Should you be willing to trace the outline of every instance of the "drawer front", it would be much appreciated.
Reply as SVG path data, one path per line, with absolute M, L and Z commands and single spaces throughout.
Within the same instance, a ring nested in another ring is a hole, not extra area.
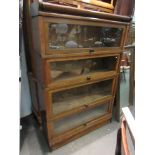
M 80 54 L 89 53 L 97 53 L 102 51 L 103 53 L 107 50 L 109 51 L 111 50 L 122 49 L 124 37 L 125 37 L 126 25 L 123 25 L 115 23 L 111 24 L 107 22 L 97 22 L 92 19 L 92 21 L 86 21 L 82 20 L 82 21 L 78 20 L 61 18 L 44 18 L 43 22 L 44 24 L 44 30 L 43 28 L 45 39 L 45 54 L 48 55 L 52 54 L 56 55 L 63 54 L 75 54 L 82 53 Z
M 48 91 L 48 100 L 49 98 L 48 104 L 48 108 L 49 120 L 58 120 L 71 115 L 82 112 L 95 107 L 96 106 L 109 102 L 113 101 L 114 96 L 114 92 L 116 80 L 116 78 L 112 79 L 106 79 L 106 80 L 94 83 L 87 84 L 76 87 L 64 88 L 60 90 L 50 91 Z
M 50 88 L 54 89 L 58 89 L 58 88 L 67 86 L 68 85 L 74 85 L 80 83 L 86 83 L 91 81 L 100 80 L 104 78 L 109 77 L 116 76 L 117 74 L 118 64 L 120 57 L 119 55 L 112 55 L 114 56 L 109 56 L 83 59 L 73 60 L 64 60 L 62 61 L 61 59 L 55 60 L 54 59 L 50 60 L 47 61 L 48 71 L 45 78 L 47 79 L 47 84 Z
M 39 104 L 38 91 L 38 87 L 37 82 L 32 73 L 30 73 L 28 74 L 30 86 L 31 99 L 32 103 L 32 110 L 37 119 L 40 124 L 41 122 L 41 116 Z

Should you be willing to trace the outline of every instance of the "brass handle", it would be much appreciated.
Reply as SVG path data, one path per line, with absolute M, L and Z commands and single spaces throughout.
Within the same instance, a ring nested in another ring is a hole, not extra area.
M 83 123 L 83 126 L 87 126 L 86 122 L 84 125 Z
M 88 105 L 84 105 L 86 109 L 87 107 L 88 109 Z
M 91 77 L 89 76 L 85 79 L 90 80 L 91 80 Z
M 96 52 L 93 50 L 95 49 L 90 49 L 89 52 L 90 53 Z

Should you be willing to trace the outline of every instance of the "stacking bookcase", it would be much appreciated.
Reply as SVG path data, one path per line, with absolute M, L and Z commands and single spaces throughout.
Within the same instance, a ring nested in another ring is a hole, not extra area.
M 101 13 L 99 15 L 95 13 L 90 15 L 86 11 L 86 16 L 77 14 L 75 10 L 68 8 L 68 12 L 64 13 L 61 13 L 58 6 L 53 10 L 49 11 L 51 6 L 47 10 L 42 6 L 44 9 L 36 11 L 32 5 L 31 16 L 33 49 L 30 54 L 30 59 L 32 67 L 31 73 L 29 73 L 29 76 L 33 106 L 33 111 L 39 122 L 47 138 L 48 143 L 51 148 L 57 148 L 107 123 L 112 120 L 112 114 L 113 104 L 116 92 L 119 73 L 120 58 L 122 53 L 127 35 L 130 22 L 128 17 L 126 17 Z

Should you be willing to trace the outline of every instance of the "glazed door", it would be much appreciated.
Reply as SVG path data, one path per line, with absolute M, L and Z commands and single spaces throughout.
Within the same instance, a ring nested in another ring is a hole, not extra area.
M 63 133 L 72 129 L 74 129 L 80 126 L 85 126 L 83 127 L 87 126 L 88 123 L 94 120 L 102 117 L 108 113 L 108 103 L 104 103 L 106 104 L 103 104 L 94 108 L 88 110 L 77 114 L 71 115 L 73 116 L 66 117 L 60 120 L 54 122 L 53 125 L 53 130 L 55 135 L 57 135 Z
M 106 27 L 94 26 L 78 25 L 59 23 L 51 23 L 48 25 L 49 37 L 48 43 L 49 49 L 54 50 L 60 50 L 74 48 L 95 48 L 114 47 L 118 47 L 120 46 L 122 31 L 123 33 L 123 29 L 121 28 Z
M 90 84 L 73 87 L 67 88 L 62 88 L 58 90 L 53 91 L 49 91 L 49 106 L 50 108 L 48 109 L 52 120 L 57 120 L 67 116 L 69 116 L 75 113 L 79 113 L 79 112 L 87 110 L 102 104 L 113 100 L 113 94 L 115 82 L 115 78 L 111 79 L 106 79 L 106 80 Z
M 91 82 L 92 81 L 96 81 L 104 78 L 105 77 L 116 76 L 117 74 L 118 64 L 120 57 L 118 54 L 116 55 L 110 56 L 87 58 L 81 58 L 73 60 L 69 60 L 57 59 L 58 60 L 52 59 L 47 61 L 48 67 L 48 72 L 47 76 L 49 76 L 45 79 L 48 79 L 48 86 L 54 88 L 62 87 L 69 85 Z
M 74 20 L 69 20 L 62 19 L 58 20 L 51 20 L 45 23 L 46 31 L 46 53 L 48 54 L 71 53 L 87 53 L 85 52 L 91 53 L 104 50 L 121 49 L 125 28 L 125 26 L 123 25 L 112 24 L 104 23 L 90 22 Z

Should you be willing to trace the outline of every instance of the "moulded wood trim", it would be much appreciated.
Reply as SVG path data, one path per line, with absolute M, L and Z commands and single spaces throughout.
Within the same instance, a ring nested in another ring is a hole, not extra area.
M 47 11 L 60 13 L 64 13 L 84 16 L 88 16 L 100 18 L 104 18 L 112 20 L 122 21 L 127 22 L 131 21 L 132 18 L 131 17 L 119 15 L 106 13 L 104 12 L 95 11 L 83 9 L 75 8 L 68 6 L 63 6 L 55 4 L 52 4 L 44 2 L 39 2 L 39 7 L 36 6 L 37 9 L 39 9 L 32 14 L 34 16 L 40 15 L 40 11 L 39 10 L 41 10 L 45 12 L 46 11 L 47 13 Z M 33 13 L 33 10 L 32 11 Z
M 102 26 L 103 23 L 108 26 L 115 27 L 122 27 L 123 29 L 123 26 L 128 25 L 130 24 L 128 23 L 115 21 L 113 20 L 102 19 L 100 18 L 86 17 L 71 15 L 64 14 L 50 13 L 40 12 L 40 14 L 44 14 L 47 15 L 45 18 L 44 16 L 44 22 L 49 22 L 47 23 L 52 22 L 52 23 L 56 22 L 61 23 L 67 22 L 68 24 L 72 24 L 87 25 Z M 78 22 L 79 20 L 80 22 L 80 23 Z M 47 16 L 49 15 L 51 16 Z
M 74 60 L 72 61 L 77 60 L 89 59 L 96 58 L 100 58 L 104 57 L 102 58 L 109 57 L 113 57 L 111 56 L 116 57 L 120 57 L 120 53 L 113 53 L 115 54 L 111 53 L 107 53 L 103 54 L 104 53 L 99 53 L 97 54 L 90 54 L 83 56 L 79 55 L 81 56 L 75 56 L 77 57 L 74 56 L 75 54 L 72 56 L 63 57 L 51 58 L 47 57 L 49 58 L 46 58 L 46 61 L 50 63 L 51 62 L 65 61 Z
M 101 51 L 97 51 L 93 53 L 90 54 L 89 52 L 85 52 L 81 53 L 83 52 L 75 53 L 77 52 L 73 53 L 71 53 L 67 52 L 69 53 L 65 53 L 57 54 L 59 53 L 47 55 L 43 54 L 41 54 L 41 57 L 47 59 L 52 59 L 56 61 L 58 60 L 56 59 L 63 58 L 65 59 L 63 60 L 67 59 L 66 60 L 71 58 L 74 59 L 79 59 L 81 57 L 82 59 L 82 56 L 84 60 L 85 57 L 91 58 L 97 56 L 95 57 L 99 56 L 97 57 L 102 57 L 108 55 L 106 56 L 110 55 L 108 56 L 112 55 L 111 56 L 115 54 L 119 54 L 123 52 L 123 50 L 117 48 L 116 50 L 113 49 L 109 51 L 110 50 L 105 50 L 104 52 L 103 48 Z
M 52 89 L 50 90 L 55 90 L 60 89 L 64 87 L 66 87 L 72 85 L 79 85 L 83 83 L 88 84 L 91 82 L 95 81 L 97 82 L 104 79 L 105 78 L 117 76 L 118 72 L 117 74 L 117 71 L 107 71 L 109 72 L 92 73 L 87 75 L 83 75 L 78 77 L 68 79 L 55 82 L 52 83 L 48 85 L 48 88 Z M 91 77 L 91 79 L 89 80 L 87 80 L 87 77 Z
M 95 81 L 91 81 L 86 83 L 81 83 L 83 84 L 80 83 L 76 84 L 63 87 L 53 90 L 52 89 L 48 87 L 44 88 L 45 91 L 49 91 L 47 92 L 50 93 L 57 92 L 69 89 L 78 87 L 88 85 L 99 82 L 107 80 L 113 79 L 118 75 L 113 75 L 109 76 L 105 76 L 104 78 L 100 79 L 97 80 L 97 78 Z

